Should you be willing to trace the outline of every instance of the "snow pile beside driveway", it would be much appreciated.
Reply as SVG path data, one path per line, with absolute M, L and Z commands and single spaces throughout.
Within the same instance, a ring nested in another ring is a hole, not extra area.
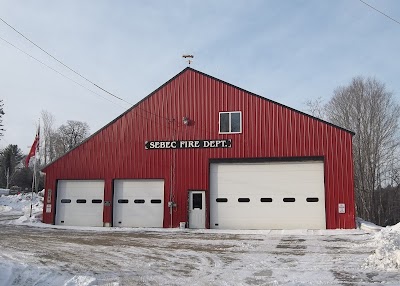
M 72 286 L 76 285 L 83 286 L 96 285 L 98 284 L 93 284 L 96 280 L 95 278 L 83 275 L 75 275 L 65 272 L 61 272 L 56 268 L 31 266 L 25 263 L 16 262 L 12 262 L 5 260 L 7 261 L 0 261 L 0 285 L 55 285 Z
M 382 230 L 382 227 L 374 224 L 370 222 L 369 222 L 357 217 L 356 220 L 358 228 L 367 232 L 376 232 Z
M 8 195 L 9 193 L 9 189 L 4 189 L 0 188 L 0 196 L 3 195 Z
M 43 197 L 35 193 L 33 194 L 32 209 L 32 217 L 29 217 L 30 213 L 31 201 L 31 193 L 23 193 L 15 195 L 0 195 L 0 215 L 4 217 L 12 217 L 17 220 L 12 223 L 40 222 L 41 220 L 43 208 Z
M 375 253 L 368 257 L 366 262 L 366 266 L 376 268 L 382 270 L 394 270 L 398 271 L 400 268 L 400 223 L 393 226 L 384 228 L 374 236 L 376 247 Z

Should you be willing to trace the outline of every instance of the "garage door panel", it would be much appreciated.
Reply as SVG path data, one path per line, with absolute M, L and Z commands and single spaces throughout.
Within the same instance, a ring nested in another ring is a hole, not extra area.
M 56 224 L 60 225 L 81 226 L 103 226 L 103 213 L 104 191 L 104 181 L 98 180 L 59 180 L 57 186 Z
M 115 226 L 124 227 L 163 227 L 164 203 L 164 181 L 147 179 L 148 180 L 115 180 L 114 185 L 114 204 L 113 211 L 114 217 L 113 221 Z M 124 200 L 124 203 L 119 203 L 118 200 Z
M 211 216 L 210 223 L 212 228 L 249 229 L 282 229 L 305 228 L 326 229 L 325 214 L 325 202 L 323 168 L 323 162 L 275 162 L 273 163 L 239 163 L 229 164 L 225 163 L 211 164 L 210 173 L 210 192 Z M 238 202 L 239 197 L 251 200 L 248 202 Z M 227 202 L 216 202 L 217 198 L 226 198 Z M 308 203 L 307 198 L 313 198 Z M 265 202 L 260 202 L 262 197 Z M 294 202 L 289 201 L 294 198 Z

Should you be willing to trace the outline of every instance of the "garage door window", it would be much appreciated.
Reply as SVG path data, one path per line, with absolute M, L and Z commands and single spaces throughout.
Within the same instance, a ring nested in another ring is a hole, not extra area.
M 77 199 L 76 202 L 79 203 L 86 203 L 86 199 Z
M 283 202 L 295 202 L 295 198 L 285 198 L 284 197 Z
M 119 198 L 118 203 L 128 203 L 128 200 L 126 199 L 120 199 Z
M 313 197 L 309 198 L 307 198 L 306 201 L 309 202 L 318 202 L 319 200 L 319 198 Z
M 102 203 L 102 200 L 100 199 L 94 199 L 93 198 L 92 203 L 97 203 L 95 204 Z
M 250 199 L 248 198 L 240 198 L 239 197 L 238 202 L 250 202 Z
M 228 202 L 228 199 L 226 198 L 218 198 L 217 197 L 216 202 Z
M 242 131 L 242 119 L 241 112 L 239 111 L 235 111 L 233 112 L 220 112 L 219 115 L 219 133 L 241 133 Z
M 135 198 L 134 203 L 140 204 L 144 204 L 145 202 L 145 200 L 143 199 L 136 199 Z
M 272 198 L 261 198 L 260 201 L 263 202 L 272 202 L 273 201 Z
M 161 200 L 159 199 L 152 199 L 151 202 L 153 204 L 161 204 Z
M 69 199 L 63 199 L 62 198 L 61 203 L 71 203 L 71 200 Z

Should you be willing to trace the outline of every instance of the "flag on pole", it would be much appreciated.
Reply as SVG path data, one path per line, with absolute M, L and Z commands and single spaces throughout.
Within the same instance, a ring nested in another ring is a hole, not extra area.
M 32 145 L 29 153 L 27 157 L 26 156 L 25 165 L 27 168 L 29 165 L 30 159 L 36 155 L 37 151 L 39 148 L 39 140 L 40 132 L 40 128 L 39 126 L 34 140 L 34 141 Z

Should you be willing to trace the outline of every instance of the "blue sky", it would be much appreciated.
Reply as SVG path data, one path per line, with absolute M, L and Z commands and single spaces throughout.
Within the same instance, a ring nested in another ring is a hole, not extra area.
M 400 45 L 400 26 L 357 0 L 323 1 L 319 0 L 299 1 L 93 1 L 24 1 L 2 0 L 0 4 L 0 17 L 66 64 L 104 88 L 134 104 L 186 67 L 186 62 L 180 57 L 185 53 L 195 54 L 193 68 L 270 99 L 306 112 L 304 101 L 320 97 L 327 101 L 337 86 L 347 84 L 355 75 L 374 76 L 387 85 L 387 89 L 394 92 L 396 100 L 400 103 L 399 57 Z M 130 107 L 114 99 L 78 77 L 44 54 L 0 21 L 0 36 L 67 76 L 93 90 L 110 101 L 104 100 L 38 63 L 0 39 L 0 99 L 4 100 L 5 115 L 3 122 L 7 130 L 0 140 L 0 147 L 10 144 L 18 144 L 25 154 L 33 140 L 37 123 L 41 110 L 47 110 L 55 116 L 57 125 L 73 120 L 87 121 L 93 133 Z M 400 21 L 400 2 L 395 0 L 364 0 L 370 4 Z

